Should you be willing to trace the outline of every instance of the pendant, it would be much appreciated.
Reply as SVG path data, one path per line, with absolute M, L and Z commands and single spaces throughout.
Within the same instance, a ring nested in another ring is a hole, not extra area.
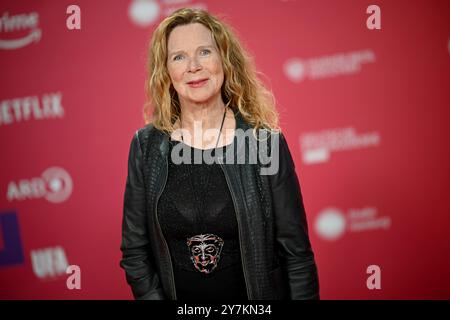
M 219 236 L 212 234 L 199 234 L 191 237 L 187 239 L 187 244 L 191 258 L 192 263 L 193 261 L 194 266 L 199 272 L 209 274 L 217 267 L 224 242 Z

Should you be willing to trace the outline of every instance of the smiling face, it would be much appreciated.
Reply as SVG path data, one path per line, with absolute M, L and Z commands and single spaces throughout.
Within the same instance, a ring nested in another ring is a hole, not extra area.
M 178 26 L 173 29 L 168 38 L 168 54 L 167 67 L 172 84 L 178 95 L 181 104 L 188 103 L 202 103 L 211 102 L 221 98 L 221 89 L 224 79 L 221 57 L 210 30 L 200 23 L 193 23 L 191 24 Z

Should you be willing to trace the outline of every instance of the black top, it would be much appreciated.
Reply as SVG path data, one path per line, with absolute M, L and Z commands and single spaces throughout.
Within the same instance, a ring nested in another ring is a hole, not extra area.
M 232 144 L 214 149 L 208 149 L 204 150 L 191 147 L 182 142 L 170 140 L 168 160 L 169 166 L 167 182 L 158 203 L 158 218 L 164 235 L 170 250 L 174 272 L 177 300 L 246 300 L 247 296 L 240 252 L 238 227 L 233 203 L 224 174 L 219 164 L 195 163 L 188 164 L 184 163 L 178 164 L 173 163 L 171 155 L 174 146 L 179 144 L 183 149 L 180 154 L 184 152 L 191 152 L 192 160 L 196 151 L 198 155 L 214 152 L 221 148 L 223 152 Z

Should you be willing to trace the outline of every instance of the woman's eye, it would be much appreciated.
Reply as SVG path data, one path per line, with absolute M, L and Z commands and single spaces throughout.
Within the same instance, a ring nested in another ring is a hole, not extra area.
M 205 49 L 201 51 L 202 56 L 203 55 L 206 55 L 210 53 L 211 53 L 211 51 L 207 49 Z
M 176 61 L 181 59 L 183 57 L 180 55 L 178 55 L 174 57 L 173 60 Z

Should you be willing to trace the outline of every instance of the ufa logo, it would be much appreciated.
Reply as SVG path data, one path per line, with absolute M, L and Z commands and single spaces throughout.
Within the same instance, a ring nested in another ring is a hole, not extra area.
M 43 248 L 30 251 L 32 264 L 34 274 L 39 278 L 43 279 L 47 278 L 56 277 L 61 275 L 65 273 L 68 266 L 67 258 L 64 250 L 60 245 L 55 247 Z
M 55 203 L 59 203 L 68 199 L 72 191 L 73 185 L 72 180 L 68 172 L 61 168 L 57 167 L 51 167 L 44 171 L 41 176 L 29 179 L 24 179 L 17 182 L 11 181 L 8 186 L 7 195 L 8 201 L 18 200 L 19 201 L 29 199 L 44 198 L 50 202 Z

